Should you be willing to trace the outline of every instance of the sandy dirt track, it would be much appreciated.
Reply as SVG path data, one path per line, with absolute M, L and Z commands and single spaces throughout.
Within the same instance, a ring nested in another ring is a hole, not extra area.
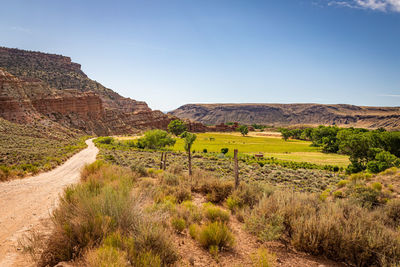
M 80 171 L 85 164 L 95 161 L 98 150 L 91 140 L 86 140 L 88 147 L 72 157 L 62 165 L 49 172 L 32 177 L 0 183 L 0 266 L 26 266 L 26 262 L 21 261 L 21 257 L 20 248 L 18 248 L 18 240 L 25 233 L 36 226 L 42 221 L 48 218 L 52 210 L 56 207 L 59 195 L 67 185 L 78 182 L 79 181 Z

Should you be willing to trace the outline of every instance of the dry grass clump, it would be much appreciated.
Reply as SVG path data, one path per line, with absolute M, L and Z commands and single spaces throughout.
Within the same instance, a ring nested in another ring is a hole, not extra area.
M 224 201 L 232 192 L 234 187 L 233 181 L 217 178 L 213 176 L 209 173 L 198 171 L 195 171 L 191 180 L 191 190 L 206 195 L 207 200 L 213 203 L 220 203 Z
M 400 241 L 395 229 L 385 226 L 384 221 L 377 216 L 381 211 L 373 211 L 357 206 L 346 200 L 332 202 L 319 200 L 318 196 L 287 192 L 276 192 L 269 197 L 264 197 L 245 220 L 247 229 L 258 236 L 262 240 L 278 240 L 289 242 L 298 249 L 317 255 L 323 255 L 338 261 L 343 261 L 361 266 L 384 265 L 391 265 L 400 264 Z
M 276 256 L 268 251 L 266 248 L 261 248 L 251 255 L 252 262 L 254 267 L 271 267 L 276 266 Z
M 209 250 L 213 253 L 220 251 L 223 249 L 228 249 L 232 247 L 235 239 L 232 233 L 226 224 L 217 220 L 216 222 L 212 222 L 205 224 L 201 226 L 195 225 L 191 225 L 190 230 L 190 235 L 195 239 L 205 248 Z
M 171 264 L 179 258 L 169 240 L 167 233 L 160 223 L 164 221 L 155 214 L 147 214 L 142 207 L 142 200 L 132 192 L 137 175 L 127 168 L 112 166 L 100 162 L 96 162 L 91 165 L 86 166 L 82 172 L 82 183 L 68 187 L 61 198 L 59 207 L 52 214 L 53 226 L 54 230 L 47 241 L 43 243 L 40 249 L 35 248 L 30 251 L 42 251 L 41 256 L 38 262 L 38 266 L 54 265 L 62 261 L 68 261 L 85 256 L 88 265 L 95 266 L 107 266 L 111 262 L 117 264 L 130 263 L 125 265 L 139 266 L 135 261 L 143 260 L 147 262 L 150 256 L 144 253 L 150 252 L 164 264 Z
M 215 206 L 211 203 L 207 203 L 203 205 L 204 218 L 205 217 L 206 218 L 211 222 L 215 222 L 217 221 L 221 222 L 226 223 L 229 221 L 230 217 L 230 213 L 220 208 Z
M 253 182 L 251 183 L 243 183 L 227 198 L 226 203 L 228 207 L 232 212 L 236 212 L 240 209 L 245 207 L 252 208 L 257 204 L 263 195 L 268 195 L 272 194 L 275 189 L 273 187 L 265 185 L 261 185 L 260 183 Z

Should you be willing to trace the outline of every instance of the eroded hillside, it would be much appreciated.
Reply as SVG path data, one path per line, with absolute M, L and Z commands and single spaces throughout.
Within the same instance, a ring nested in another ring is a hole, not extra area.
M 37 120 L 49 119 L 65 126 L 74 128 L 90 134 L 97 134 L 101 135 L 131 133 L 137 129 L 150 128 L 166 128 L 171 118 L 160 111 L 152 111 L 145 102 L 138 101 L 123 97 L 110 89 L 106 88 L 99 83 L 88 78 L 77 63 L 73 63 L 69 57 L 57 55 L 0 47 L 0 116 L 8 120 L 19 123 L 31 123 Z
M 334 105 L 312 104 L 187 104 L 169 113 L 177 117 L 187 119 L 206 124 L 216 124 L 230 122 L 238 122 L 244 124 L 257 124 L 281 126 L 301 124 L 316 125 L 322 124 L 326 125 L 353 126 L 357 127 L 374 128 L 384 127 L 390 129 L 400 129 L 400 107 L 374 107 L 347 105 L 342 104 Z

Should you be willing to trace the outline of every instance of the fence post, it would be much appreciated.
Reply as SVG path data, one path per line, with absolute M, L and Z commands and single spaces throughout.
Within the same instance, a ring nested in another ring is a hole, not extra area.
M 236 190 L 239 186 L 239 172 L 238 168 L 239 170 L 238 163 L 238 149 L 234 149 L 234 166 L 235 182 L 235 188 Z
M 164 162 L 163 160 L 164 163 L 163 170 L 166 170 L 167 158 L 167 152 L 165 152 L 164 157 Z
M 164 152 L 161 153 L 160 167 L 161 171 L 163 168 L 163 164 Z

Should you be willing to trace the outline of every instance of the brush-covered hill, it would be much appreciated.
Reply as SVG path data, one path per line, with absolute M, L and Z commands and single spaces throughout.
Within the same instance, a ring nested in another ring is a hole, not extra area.
M 152 111 L 145 102 L 123 97 L 114 91 L 87 77 L 79 64 L 71 62 L 71 58 L 59 55 L 0 47 L 0 116 L 10 121 L 21 123 L 31 123 L 38 120 L 51 120 L 65 126 L 81 130 L 86 133 L 104 135 L 130 133 L 137 129 L 150 128 L 166 128 L 171 118 L 160 111 Z
M 358 106 L 342 104 L 335 105 L 313 104 L 186 104 L 169 113 L 180 118 L 194 121 L 206 124 L 217 124 L 231 122 L 238 122 L 242 124 L 258 124 L 280 126 L 296 125 L 300 124 L 315 125 L 330 125 L 349 126 L 369 128 L 375 128 L 384 127 L 388 129 L 400 129 L 400 107 L 378 107 Z

